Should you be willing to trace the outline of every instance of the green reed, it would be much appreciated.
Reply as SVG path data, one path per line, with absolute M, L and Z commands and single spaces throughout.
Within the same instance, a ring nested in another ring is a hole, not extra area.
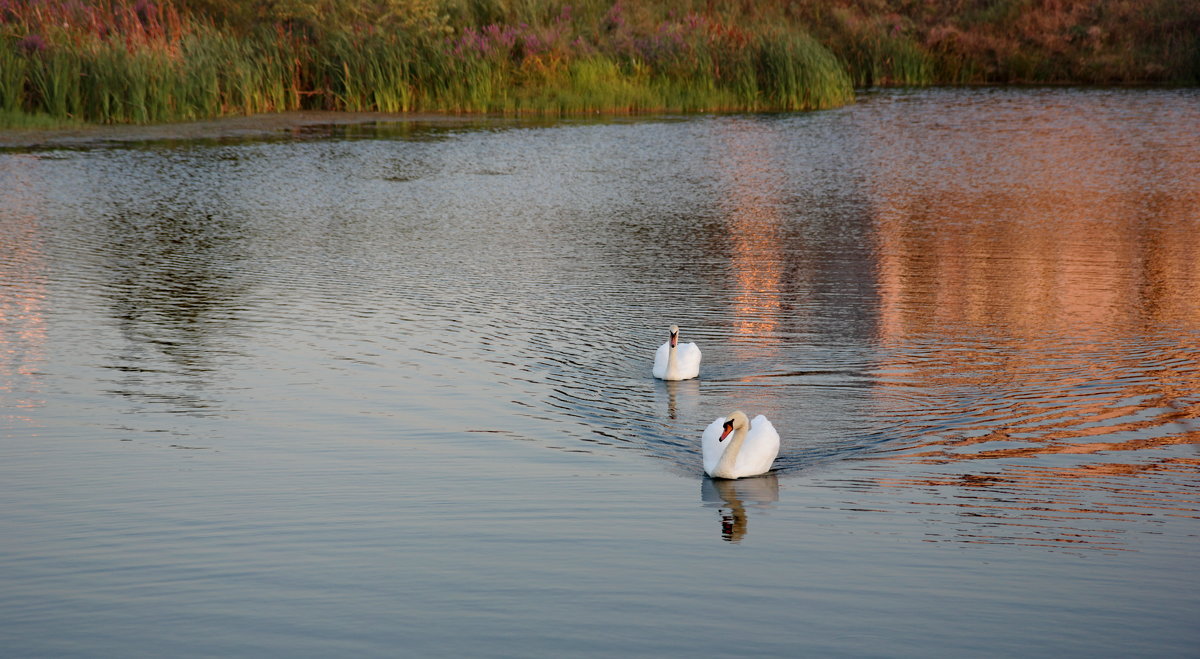
M 21 111 L 26 97 L 25 84 L 28 77 L 28 62 L 27 58 L 19 56 L 13 44 L 0 39 L 0 110 L 10 116 Z
M 0 104 L 10 112 L 41 113 L 64 120 L 142 123 L 312 107 L 353 111 L 409 112 L 414 111 L 568 113 L 572 112 L 729 109 L 797 109 L 833 106 L 852 96 L 834 58 L 811 38 L 780 33 L 763 39 L 714 37 L 717 26 L 704 24 L 683 35 L 675 25 L 676 43 L 668 54 L 643 52 L 617 43 L 579 46 L 580 39 L 564 19 L 547 26 L 494 26 L 471 39 L 414 30 L 330 29 L 295 33 L 275 26 L 239 31 L 178 19 L 177 25 L 135 35 L 54 32 L 44 48 L 20 50 L 12 40 L 1 52 Z M 620 38 L 631 42 L 633 32 Z
M 756 49 L 757 85 L 763 99 L 762 108 L 801 109 L 824 108 L 848 103 L 854 98 L 850 77 L 830 51 L 805 34 L 781 33 L 759 39 Z
M 33 103 L 33 109 L 58 118 L 81 117 L 82 99 L 81 81 L 82 77 L 81 58 L 75 53 L 64 50 L 56 50 L 44 53 L 29 62 L 27 83 Z

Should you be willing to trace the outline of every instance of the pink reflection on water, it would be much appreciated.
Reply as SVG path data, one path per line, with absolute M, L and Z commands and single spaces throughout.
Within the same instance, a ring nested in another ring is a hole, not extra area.
M 0 256 L 0 399 L 7 425 L 11 428 L 30 425 L 34 421 L 22 411 L 44 406 L 45 401 L 36 395 L 41 389 L 39 382 L 39 368 L 46 358 L 47 328 L 45 313 L 45 289 L 41 273 L 44 267 L 43 245 L 33 198 L 26 193 L 32 188 L 35 159 L 30 157 L 13 157 L 0 173 L 0 179 L 13 194 L 9 203 L 9 215 L 0 221 L 12 227 L 3 231 L 8 238 Z

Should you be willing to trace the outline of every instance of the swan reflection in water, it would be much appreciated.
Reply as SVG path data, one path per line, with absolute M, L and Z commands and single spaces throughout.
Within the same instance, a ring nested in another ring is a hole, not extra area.
M 695 418 L 698 414 L 698 396 L 700 388 L 700 381 L 695 379 L 681 381 L 658 381 L 657 394 L 660 399 L 665 389 L 668 415 L 670 419 L 674 421 L 680 418 L 680 400 L 682 396 L 684 418 Z
M 701 499 L 704 506 L 718 508 L 720 518 L 722 539 L 731 542 L 740 542 L 748 533 L 748 508 L 768 509 L 779 500 L 779 485 L 777 477 L 773 472 L 759 477 L 747 478 L 733 480 L 704 478 L 702 482 Z

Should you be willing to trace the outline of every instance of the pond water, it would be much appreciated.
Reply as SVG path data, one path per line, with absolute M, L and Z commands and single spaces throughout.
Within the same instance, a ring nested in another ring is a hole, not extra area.
M 871 92 L 846 109 L 800 114 L 535 121 L 381 120 L 213 138 L 92 140 L 0 150 L 0 645 L 7 656 L 1057 656 L 1196 656 L 1200 631 L 1200 93 L 1194 90 L 1022 90 Z M 768 416 L 784 438 L 774 472 L 762 478 L 711 482 L 700 468 L 699 434 L 710 421 L 735 409 Z M 674 323 L 704 351 L 700 379 L 666 384 L 649 376 L 654 351 Z

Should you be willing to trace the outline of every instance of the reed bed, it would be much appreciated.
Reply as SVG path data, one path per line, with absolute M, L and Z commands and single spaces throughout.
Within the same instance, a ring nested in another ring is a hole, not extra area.
M 215 0 L 0 0 L 0 125 L 32 125 L 68 121 L 145 123 L 301 109 L 398 112 L 483 112 L 563 114 L 593 112 L 806 110 L 850 103 L 854 87 L 1012 82 L 1153 83 L 1195 84 L 1200 81 L 1200 3 L 1124 0 L 953 2 L 914 3 L 903 14 L 881 0 L 796 0 L 786 3 L 721 3 L 655 0 L 629 4 L 613 0 L 383 0 L 279 0 L 270 4 Z

